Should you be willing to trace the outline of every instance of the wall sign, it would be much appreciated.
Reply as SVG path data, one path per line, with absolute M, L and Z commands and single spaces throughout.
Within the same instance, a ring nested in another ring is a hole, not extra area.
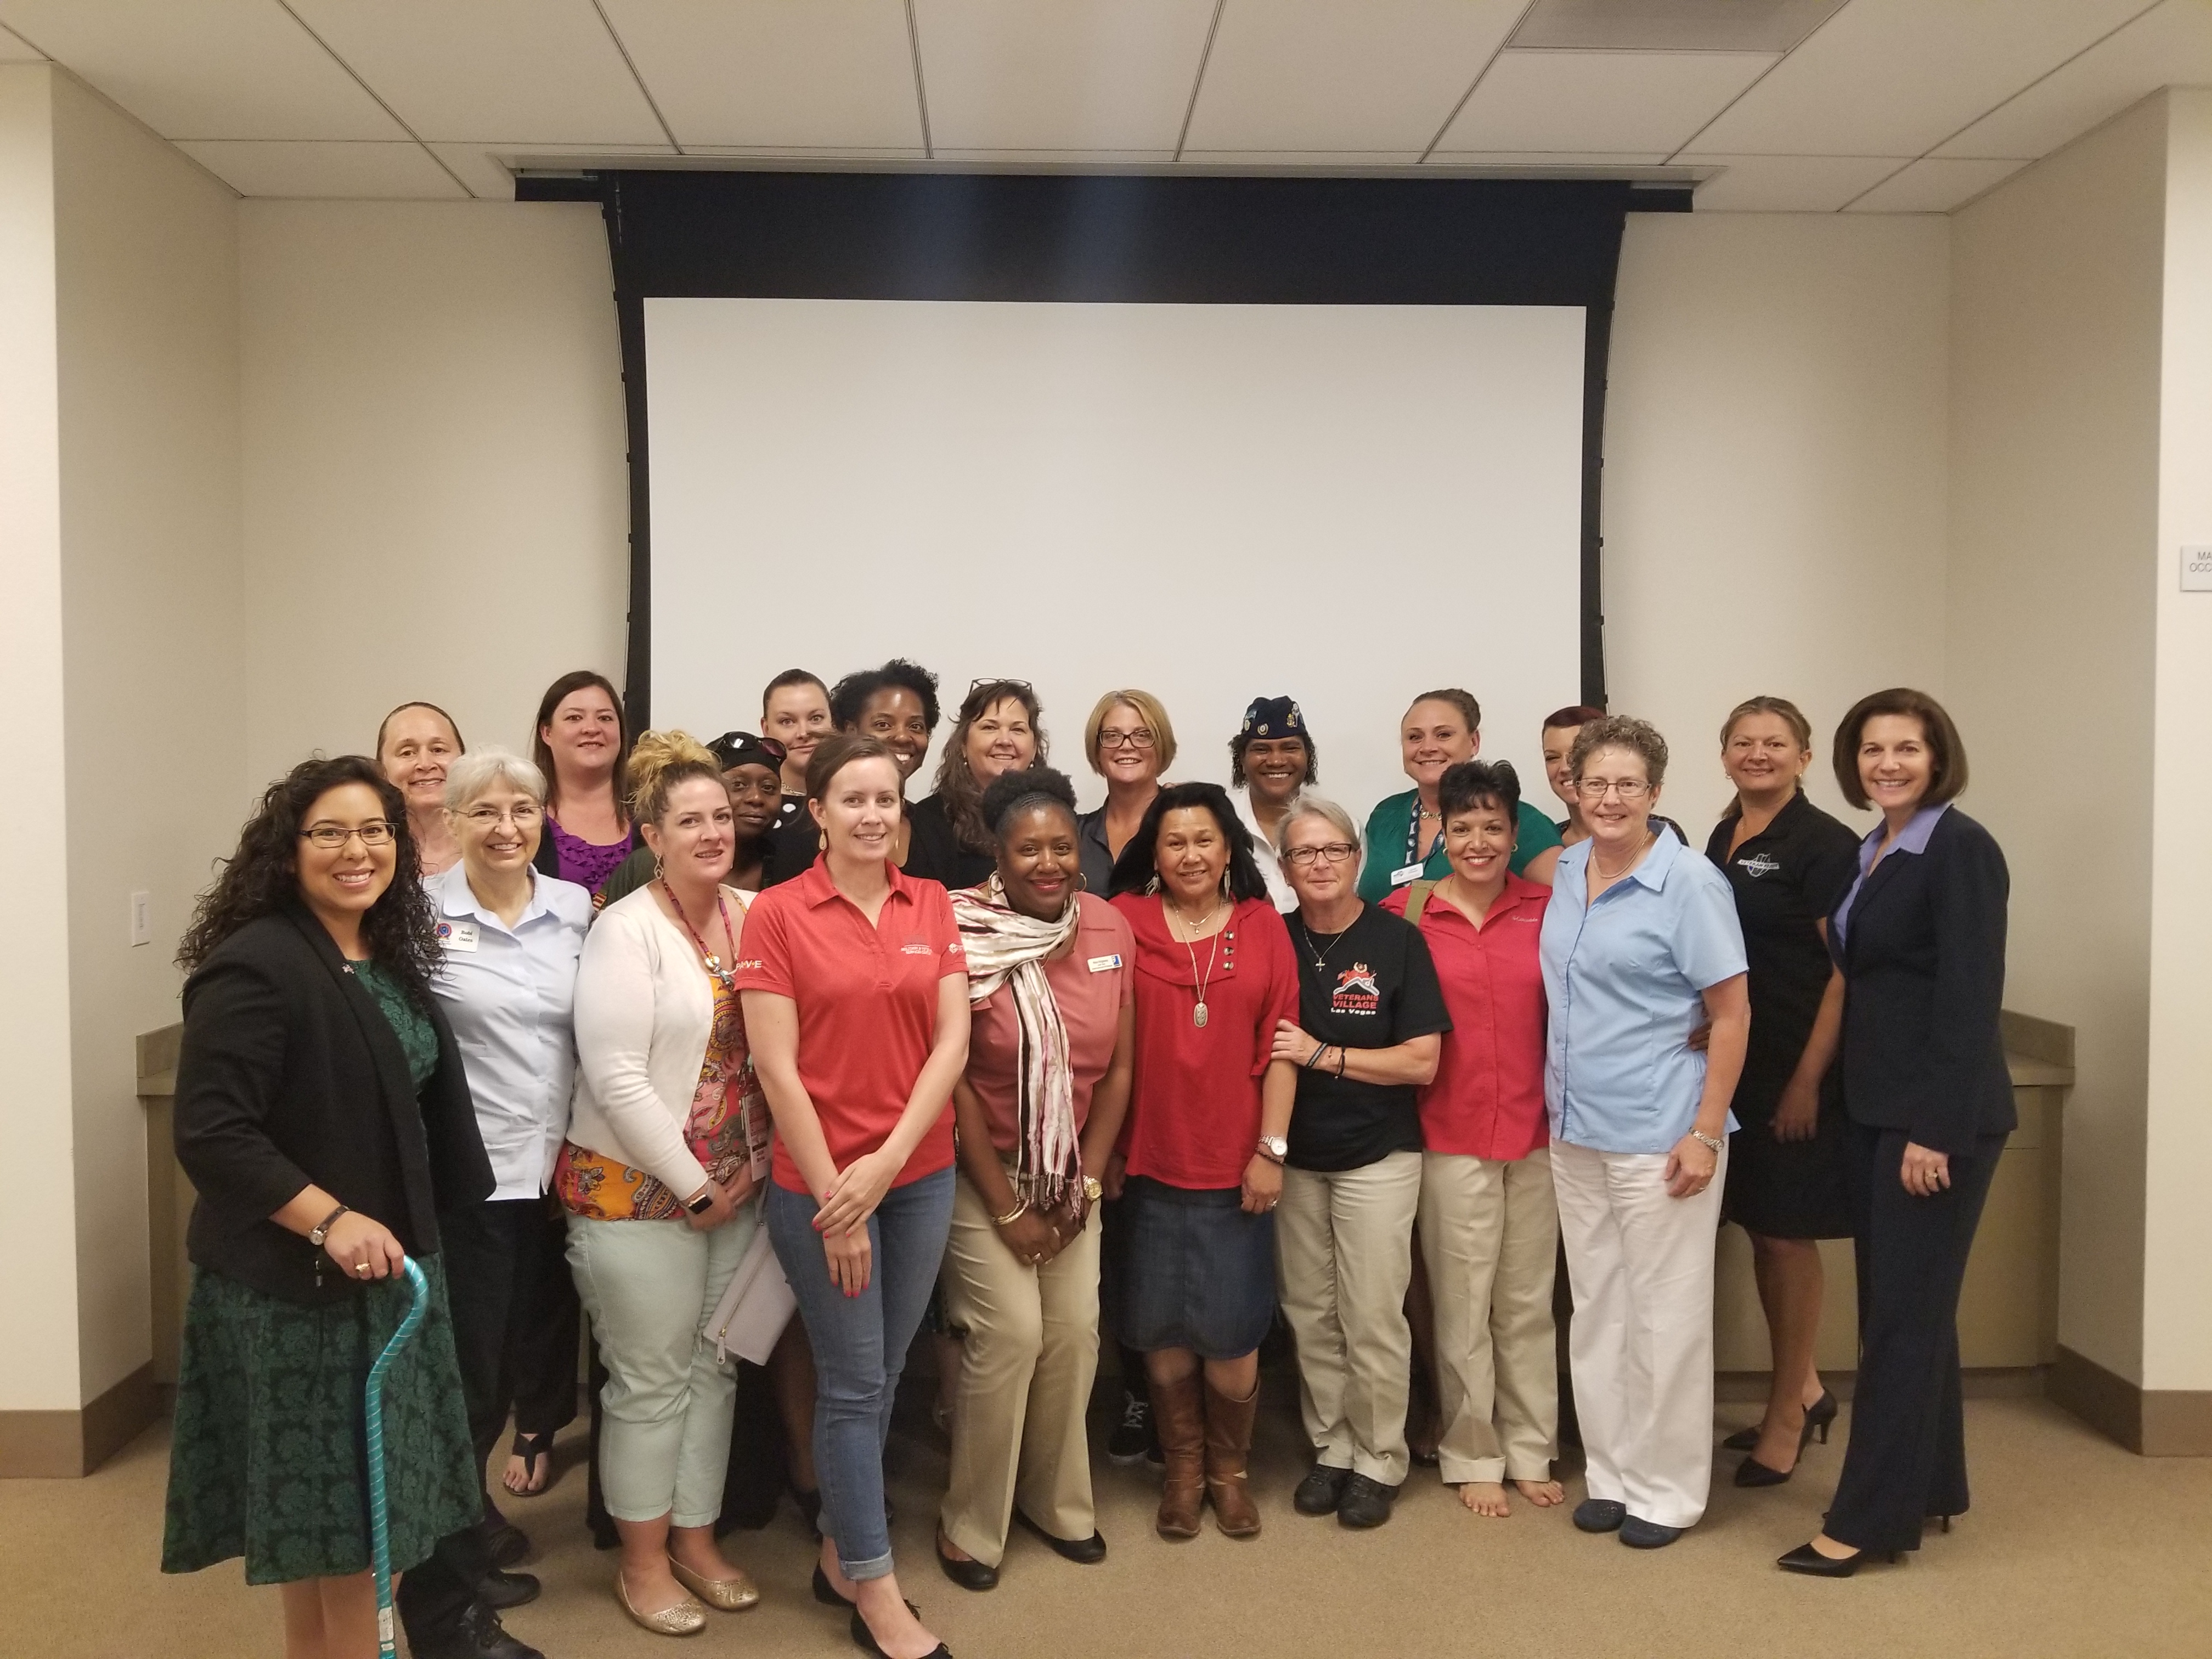
M 2184 592 L 2212 592 L 2212 544 L 2182 544 L 2180 550 L 2181 586 Z

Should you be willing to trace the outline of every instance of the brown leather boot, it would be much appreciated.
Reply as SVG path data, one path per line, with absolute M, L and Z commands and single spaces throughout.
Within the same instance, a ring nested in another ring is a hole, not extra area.
M 1206 1445 L 1205 1414 L 1200 1376 L 1196 1372 L 1170 1384 L 1152 1380 L 1150 1389 L 1155 1428 L 1166 1467 L 1155 1528 L 1164 1539 L 1186 1540 L 1197 1535 L 1205 1493 L 1204 1462 Z
M 1242 1401 L 1231 1399 L 1208 1383 L 1205 1389 L 1205 1483 L 1222 1533 L 1238 1539 L 1256 1536 L 1261 1529 L 1261 1516 L 1247 1487 L 1248 1462 L 1256 1412 L 1258 1387 L 1256 1378 L 1252 1390 Z

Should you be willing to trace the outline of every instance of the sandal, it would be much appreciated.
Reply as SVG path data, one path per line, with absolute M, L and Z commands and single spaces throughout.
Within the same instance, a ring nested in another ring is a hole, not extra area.
M 501 1475 L 501 1483 L 505 1490 L 516 1496 L 534 1496 L 543 1494 L 550 1484 L 551 1435 L 527 1434 L 517 1431 L 510 1448 L 510 1459 L 520 1459 L 526 1467 L 521 1484 L 518 1485 L 511 1469 Z

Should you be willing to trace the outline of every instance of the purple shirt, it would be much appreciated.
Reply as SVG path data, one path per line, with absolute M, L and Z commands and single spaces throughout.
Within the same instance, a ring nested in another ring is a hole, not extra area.
M 1859 852 L 1859 872 L 1835 914 L 1832 928 L 1839 951 L 1844 942 L 1850 913 L 1874 866 L 1886 825 L 1878 823 L 1863 839 Z M 1920 809 L 1898 835 L 1890 853 L 1924 854 L 1936 824 L 1948 809 L 1948 803 Z
M 544 819 L 545 828 L 553 838 L 558 861 L 558 878 L 580 885 L 588 892 L 594 892 L 633 850 L 629 836 L 606 845 L 592 844 L 568 833 L 548 811 Z

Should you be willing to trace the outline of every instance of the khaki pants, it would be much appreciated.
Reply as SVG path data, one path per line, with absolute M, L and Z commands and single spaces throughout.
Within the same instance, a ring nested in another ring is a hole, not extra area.
M 1411 1273 L 1411 1234 L 1419 1200 L 1422 1154 L 1401 1151 L 1357 1169 L 1321 1172 L 1285 1168 L 1283 1194 L 1275 1214 L 1279 1295 L 1297 1344 L 1304 1423 L 1322 1466 L 1352 1470 L 1386 1486 L 1397 1486 L 1406 1480 L 1409 1459 L 1404 1434 L 1412 1338 L 1403 1309 Z
M 1000 1565 L 1015 1503 L 1038 1526 L 1061 1540 L 1087 1540 L 1096 1530 L 1085 1414 L 1097 1364 L 1100 1210 L 1093 1205 L 1083 1231 L 1041 1269 L 1022 1263 L 1003 1243 L 984 1201 L 963 1174 L 957 1185 L 943 1281 L 950 1321 L 966 1331 L 953 1433 L 949 1488 L 940 1512 L 945 1535 L 958 1548 L 986 1565 Z
M 1549 1480 L 1558 1429 L 1558 1372 L 1552 1302 L 1559 1225 L 1548 1148 L 1541 1148 L 1515 1162 L 1437 1153 L 1424 1154 L 1419 1231 L 1432 1298 L 1442 1433 L 1437 1449 L 1444 1482 Z

